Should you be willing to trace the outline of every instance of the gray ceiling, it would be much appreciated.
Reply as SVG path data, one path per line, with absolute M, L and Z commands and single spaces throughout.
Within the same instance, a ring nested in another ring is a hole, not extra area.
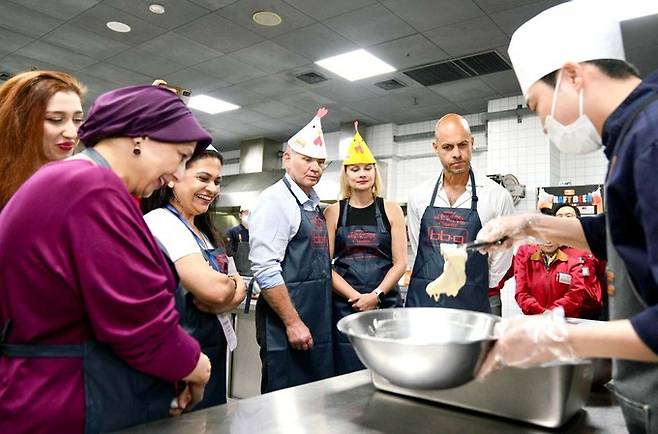
M 351 83 L 314 65 L 315 60 L 363 47 L 401 70 L 450 58 L 494 49 L 505 56 L 511 34 L 526 19 L 564 0 L 143 0 L 0 0 L 0 70 L 15 73 L 34 67 L 70 71 L 89 87 L 88 101 L 107 90 L 124 85 L 146 83 L 159 78 L 242 106 L 239 110 L 215 115 L 195 112 L 223 149 L 234 149 L 242 139 L 263 136 L 283 141 L 309 120 L 318 105 L 329 107 L 329 115 L 322 120 L 325 132 L 339 130 L 339 124 L 357 119 L 364 124 L 405 123 L 436 118 L 449 111 L 468 113 L 486 111 L 487 100 L 521 93 L 511 70 L 425 88 L 399 71 Z M 625 22 L 623 28 L 628 57 L 645 73 L 658 68 L 658 15 Z M 252 14 L 259 10 L 275 10 L 284 20 L 278 27 L 262 27 L 251 21 Z M 294 77 L 309 70 L 319 72 L 330 80 L 314 85 L 307 84 Z M 384 91 L 373 84 L 391 77 L 408 86 L 394 91 Z M 130 33 L 114 33 L 104 25 L 109 21 L 121 21 L 133 27 Z M 167 7 L 164 16 L 148 12 L 148 5 L 155 2 Z

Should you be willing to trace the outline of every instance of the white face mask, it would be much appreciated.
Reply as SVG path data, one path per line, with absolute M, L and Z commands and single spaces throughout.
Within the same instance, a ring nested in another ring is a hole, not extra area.
M 561 152 L 573 154 L 586 154 L 599 149 L 602 145 L 602 140 L 590 119 L 583 111 L 583 90 L 581 89 L 579 95 L 579 116 L 577 120 L 568 125 L 563 125 L 554 118 L 558 91 L 561 79 L 561 72 L 560 70 L 557 80 L 554 92 L 550 115 L 546 116 L 545 125 L 548 138 Z

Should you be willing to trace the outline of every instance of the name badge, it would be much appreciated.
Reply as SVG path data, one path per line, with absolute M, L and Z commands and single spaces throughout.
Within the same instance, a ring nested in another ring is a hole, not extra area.
M 570 274 L 564 273 L 558 273 L 558 281 L 559 283 L 568 284 L 570 285 L 572 281 L 572 278 Z

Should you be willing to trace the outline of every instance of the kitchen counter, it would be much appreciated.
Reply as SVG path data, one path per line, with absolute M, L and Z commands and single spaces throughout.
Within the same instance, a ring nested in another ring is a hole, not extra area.
M 608 392 L 593 393 L 584 409 L 563 427 L 553 431 L 537 427 L 444 406 L 431 404 L 379 391 L 373 387 L 368 370 L 354 373 L 243 400 L 234 400 L 225 405 L 188 414 L 178 418 L 163 420 L 121 431 L 122 434 L 199 434 L 203 433 L 232 434 L 318 434 L 331 433 L 350 434 L 354 433 L 363 434 L 387 433 L 394 434 L 480 433 L 495 434 L 528 434 L 558 432 L 563 433 L 622 433 L 626 431 L 621 411 L 612 401 Z

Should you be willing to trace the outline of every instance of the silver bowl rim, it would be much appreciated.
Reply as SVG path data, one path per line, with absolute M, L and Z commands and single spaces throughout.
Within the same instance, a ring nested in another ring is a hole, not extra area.
M 386 343 L 394 343 L 398 345 L 418 347 L 442 345 L 461 344 L 472 344 L 493 341 L 497 340 L 492 329 L 492 335 L 481 339 L 473 340 L 462 339 L 447 341 L 430 341 L 421 343 L 413 341 L 407 341 L 398 339 L 382 337 L 359 335 L 352 333 L 345 329 L 346 320 L 348 317 L 352 321 L 361 316 L 370 315 L 377 310 L 370 310 L 368 311 L 354 313 L 340 319 L 337 324 L 337 329 L 341 332 L 349 337 L 364 338 L 370 341 Z M 458 309 L 437 307 L 415 307 L 413 308 L 396 308 L 402 310 L 420 310 L 439 309 L 456 312 L 467 312 L 481 316 L 488 317 L 494 321 L 494 325 L 501 321 L 501 317 L 495 315 L 482 312 Z

